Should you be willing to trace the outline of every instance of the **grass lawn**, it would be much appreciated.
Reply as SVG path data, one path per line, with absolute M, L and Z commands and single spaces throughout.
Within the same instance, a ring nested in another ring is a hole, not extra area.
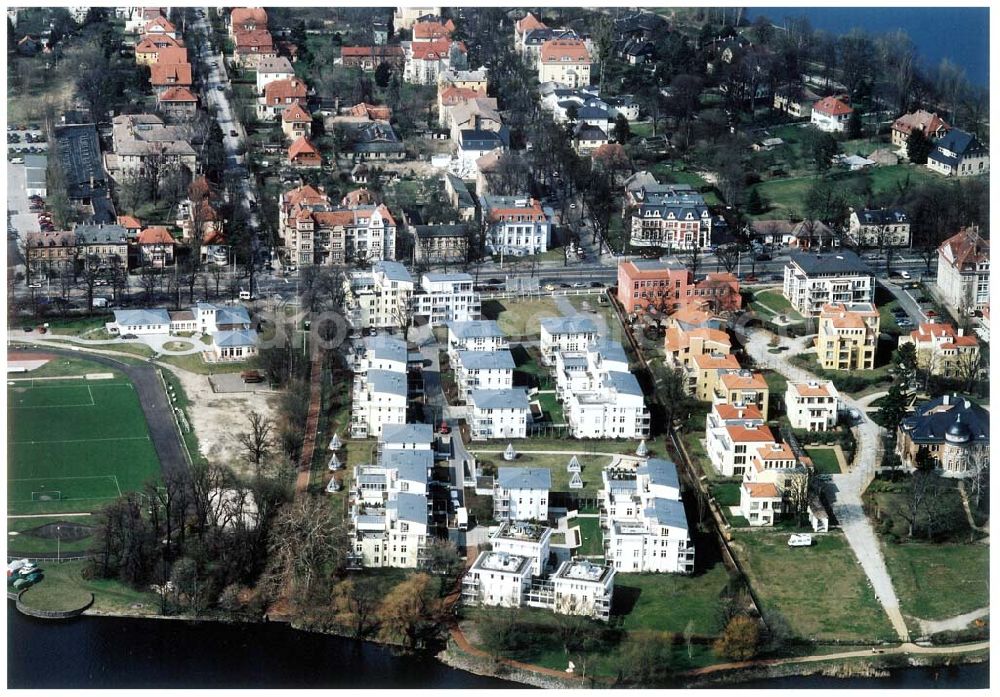
M 568 296 L 568 300 L 573 307 L 581 313 L 599 315 L 604 318 L 605 323 L 608 328 L 608 338 L 621 340 L 623 337 L 622 329 L 615 312 L 609 304 L 602 304 L 598 302 L 598 298 L 604 295 L 603 293 L 585 296 Z
M 164 368 L 160 372 L 168 386 L 173 387 L 173 393 L 176 398 L 173 404 L 183 412 L 188 425 L 191 425 L 190 413 L 189 409 L 190 401 L 179 378 L 170 370 Z M 196 433 L 192 427 L 185 430 L 182 423 L 180 431 L 186 447 L 193 462 L 206 462 L 206 458 L 201 454 Z
M 151 592 L 135 590 L 117 581 L 100 579 L 86 579 L 81 575 L 87 561 L 72 561 L 59 564 L 53 563 L 42 564 L 44 578 L 41 585 L 50 584 L 50 593 L 57 588 L 66 598 L 71 593 L 94 593 L 95 601 L 91 609 L 102 612 L 120 612 L 127 611 L 131 614 L 142 613 L 155 614 L 159 609 L 159 599 Z
M 567 471 L 567 464 L 572 456 L 559 454 L 530 454 L 520 453 L 514 462 L 505 462 L 501 453 L 483 453 L 471 450 L 478 459 L 492 461 L 497 467 L 540 468 L 548 468 L 551 474 L 551 490 L 561 492 L 575 492 L 584 497 L 595 497 L 602 485 L 601 470 L 612 461 L 610 455 L 584 455 L 576 456 L 582 467 L 581 475 L 584 485 L 582 489 L 571 490 L 568 485 L 572 474 Z
M 904 614 L 930 620 L 943 619 L 975 610 L 989 605 L 989 546 L 984 544 L 916 543 L 882 544 L 886 563 Z
M 63 539 L 59 542 L 55 537 L 45 534 L 55 526 L 65 525 L 69 528 L 80 529 L 76 526 L 94 526 L 97 520 L 85 517 L 68 517 L 66 518 L 8 518 L 7 523 L 8 556 L 28 556 L 39 553 L 57 553 L 72 554 L 88 550 L 93 543 L 93 536 L 89 535 L 75 539 Z M 11 536 L 12 532 L 19 533 Z M 57 530 L 56 534 L 62 532 Z
M 547 392 L 538 394 L 539 405 L 547 416 L 548 421 L 553 424 L 561 424 L 565 422 L 562 405 L 558 402 L 554 393 Z
M 740 504 L 741 492 L 741 485 L 736 482 L 720 482 L 711 484 L 710 489 L 711 494 L 715 497 L 718 504 L 722 507 L 737 506 Z
M 248 367 L 247 362 L 206 363 L 199 354 L 188 354 L 179 356 L 161 355 L 156 361 L 169 364 L 190 372 L 204 375 L 240 372 Z
M 839 534 L 830 533 L 815 537 L 812 547 L 788 547 L 786 535 L 755 532 L 736 534 L 733 544 L 754 589 L 765 609 L 780 612 L 786 619 L 793 633 L 800 637 L 823 641 L 838 640 L 871 641 L 896 638 L 892 628 L 846 540 Z
M 780 290 L 772 289 L 759 291 L 754 294 L 754 301 L 765 306 L 774 313 L 787 315 L 789 321 L 798 321 L 803 319 L 801 315 L 793 308 L 788 300 L 784 296 Z
M 73 611 L 86 607 L 90 602 L 92 597 L 91 592 L 71 583 L 64 583 L 57 577 L 49 581 L 47 568 L 43 567 L 43 579 L 29 588 L 20 597 L 22 603 L 30 608 L 45 611 Z
M 892 376 L 888 373 L 891 363 L 887 363 L 873 370 L 825 370 L 819 364 L 815 352 L 811 350 L 788 357 L 791 363 L 812 373 L 819 378 L 832 380 L 838 391 L 845 392 L 852 395 L 880 385 L 888 386 Z
M 8 386 L 8 511 L 12 513 L 45 513 L 90 511 L 101 507 L 125 492 L 139 490 L 147 480 L 160 478 L 159 464 L 135 390 L 128 380 L 69 380 L 40 383 L 16 383 Z
M 811 447 L 806 450 L 807 454 L 812 460 L 815 466 L 816 471 L 821 473 L 836 474 L 841 473 L 839 461 L 833 448 Z
M 519 453 L 526 451 L 563 451 L 579 453 L 586 455 L 613 454 L 634 454 L 638 443 L 634 441 L 622 440 L 605 440 L 562 438 L 547 438 L 539 437 L 526 439 L 512 439 L 489 441 L 474 444 L 472 451 L 491 450 L 502 451 L 510 442 Z M 650 457 L 666 457 L 666 451 L 662 444 L 652 441 L 646 441 Z M 565 455 L 566 462 L 571 456 Z
M 542 297 L 522 300 L 511 299 L 483 301 L 482 312 L 483 318 L 496 320 L 501 330 L 508 336 L 538 336 L 540 332 L 540 320 L 545 317 L 558 317 L 563 316 L 552 297 Z
M 579 517 L 570 525 L 574 524 L 579 527 L 581 538 L 581 546 L 575 550 L 576 555 L 593 556 L 603 556 L 603 536 L 600 529 L 599 517 L 589 517 L 583 518 Z
M 49 333 L 63 335 L 78 336 L 90 331 L 104 328 L 106 322 L 113 321 L 113 315 L 100 315 L 91 317 L 78 317 L 51 319 L 47 321 Z
M 695 635 L 714 636 L 718 630 L 718 613 L 720 594 L 727 584 L 728 575 L 724 566 L 720 561 L 703 573 L 687 577 L 679 574 L 620 573 L 615 576 L 615 595 L 613 612 L 618 612 L 628 607 L 631 611 L 624 617 L 623 628 L 629 631 L 642 630 L 655 630 L 683 633 L 690 622 Z

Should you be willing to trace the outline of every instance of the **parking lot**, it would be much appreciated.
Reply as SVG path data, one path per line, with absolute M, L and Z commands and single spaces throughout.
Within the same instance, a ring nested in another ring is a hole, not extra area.
M 8 128 L 7 134 L 8 154 L 8 159 L 11 157 L 23 156 L 25 154 L 45 154 L 48 150 L 48 144 L 45 139 L 45 135 L 43 131 L 37 128 L 31 129 L 16 129 Z

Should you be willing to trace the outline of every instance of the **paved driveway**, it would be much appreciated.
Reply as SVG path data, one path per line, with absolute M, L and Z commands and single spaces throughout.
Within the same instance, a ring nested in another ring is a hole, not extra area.
M 842 395 L 841 400 L 849 408 L 857 409 L 863 421 L 856 427 L 857 451 L 856 459 L 847 474 L 834 474 L 826 487 L 826 493 L 847 540 L 859 561 L 872 587 L 901 640 L 908 641 L 909 636 L 877 538 L 861 506 L 861 498 L 865 483 L 877 465 L 883 429 L 869 419 L 862 404 L 852 398 Z M 780 345 L 788 346 L 790 350 L 774 354 L 768 353 L 771 332 L 751 328 L 746 346 L 747 353 L 760 365 L 772 368 L 790 380 L 798 381 L 816 379 L 814 375 L 788 362 L 788 356 L 802 351 L 806 342 L 810 341 L 811 337 L 796 339 L 782 337 Z

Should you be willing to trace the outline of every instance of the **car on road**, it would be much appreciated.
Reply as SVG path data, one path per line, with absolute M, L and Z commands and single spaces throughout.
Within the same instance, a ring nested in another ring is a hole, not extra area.
M 238 135 L 237 131 L 235 129 L 231 129 L 230 132 L 230 136 L 233 137 L 237 137 Z
M 574 202 L 569 205 L 570 209 L 575 209 L 577 208 L 577 204 Z
M 899 272 L 899 276 L 903 279 L 908 280 L 912 277 L 911 276 L 909 272 L 905 270 L 903 270 Z
M 542 287 L 547 291 L 553 291 L 557 288 L 556 287 L 553 283 L 547 283 Z
M 224 86 L 220 84 L 216 86 L 216 90 L 219 91 L 224 91 Z
M 121 339 L 126 340 L 133 340 L 137 339 L 137 335 L 130 333 L 126 333 L 128 334 L 121 335 Z
M 573 288 L 584 288 L 588 285 L 582 282 L 575 282 L 571 284 L 572 289 Z
M 28 333 L 28 332 L 32 332 L 34 331 L 34 327 L 29 325 L 28 326 L 24 326 L 21 331 Z
M 592 281 L 589 285 L 593 288 L 600 288 L 605 287 L 605 283 L 600 281 Z

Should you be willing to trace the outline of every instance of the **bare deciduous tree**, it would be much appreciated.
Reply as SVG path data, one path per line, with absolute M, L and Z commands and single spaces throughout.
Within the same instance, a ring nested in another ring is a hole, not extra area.
M 248 415 L 249 430 L 242 432 L 239 436 L 239 441 L 246 451 L 247 460 L 254 468 L 255 473 L 259 475 L 265 460 L 271 449 L 273 441 L 272 437 L 273 425 L 272 421 L 256 411 L 251 411 Z

